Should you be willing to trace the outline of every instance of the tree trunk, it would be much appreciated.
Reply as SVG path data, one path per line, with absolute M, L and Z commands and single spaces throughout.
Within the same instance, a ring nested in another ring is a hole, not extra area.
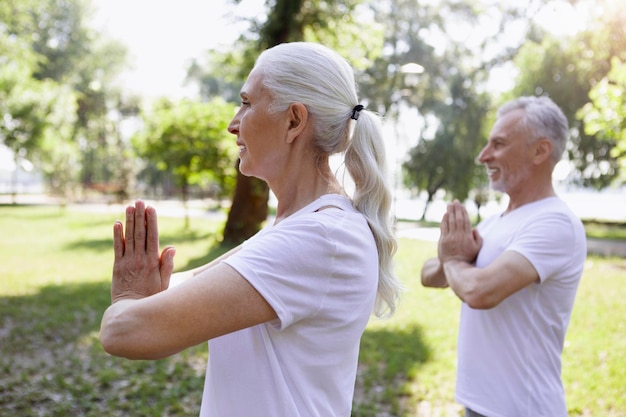
M 231 208 L 229 212 L 223 235 L 223 244 L 232 245 L 237 245 L 250 237 L 260 230 L 262 222 L 266 220 L 268 213 L 268 206 L 269 188 L 265 182 L 253 177 L 246 177 L 237 170 L 237 182 Z M 293 25 L 298 20 L 294 18 L 302 8 L 303 0 L 277 0 L 273 8 L 268 15 L 268 19 L 260 32 L 260 47 L 271 47 L 289 40 L 291 35 L 294 39 L 301 39 L 303 35 L 303 28 L 299 25 Z M 237 169 L 239 164 L 238 160 Z
M 265 182 L 253 177 L 248 177 L 241 174 L 237 169 L 237 179 L 235 192 L 223 234 L 223 244 L 232 245 L 237 245 L 250 237 L 260 230 L 262 222 L 266 220 L 268 213 L 268 208 L 269 188 Z M 238 169 L 239 162 L 237 162 Z
M 189 182 L 186 176 L 182 181 L 182 199 L 184 214 L 184 229 L 189 231 L 190 225 L 190 221 L 188 208 L 189 192 Z
M 420 222 L 425 222 L 426 216 L 427 211 L 429 206 L 433 199 L 434 193 L 435 192 L 431 193 L 429 190 L 428 195 L 427 200 L 426 200 L 421 218 L 420 217 Z
M 15 205 L 17 204 L 17 185 L 18 179 L 19 161 L 18 156 L 16 151 L 14 158 L 14 162 L 15 166 L 11 176 L 11 196 L 12 204 Z

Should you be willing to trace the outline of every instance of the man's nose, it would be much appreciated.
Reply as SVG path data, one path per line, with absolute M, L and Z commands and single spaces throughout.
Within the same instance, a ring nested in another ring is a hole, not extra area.
M 489 157 L 489 153 L 488 146 L 485 146 L 479 153 L 475 160 L 476 164 L 483 164 L 487 161 Z

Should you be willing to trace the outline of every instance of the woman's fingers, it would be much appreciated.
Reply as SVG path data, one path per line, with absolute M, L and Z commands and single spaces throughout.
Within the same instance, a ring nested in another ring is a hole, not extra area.
M 174 257 L 176 252 L 174 247 L 168 245 L 163 251 L 160 257 L 160 268 L 161 286 L 161 290 L 164 290 L 168 288 L 170 283 L 170 279 L 174 269 Z
M 160 257 L 159 250 L 158 221 L 156 211 L 153 207 L 147 207 L 143 201 L 137 200 L 134 206 L 128 206 L 126 209 L 126 230 L 124 236 L 124 229 L 119 221 L 114 224 L 114 249 L 116 259 L 120 258 L 126 254 L 130 255 L 135 254 L 143 255 L 146 254 L 157 259 Z
M 146 225 L 146 252 L 150 255 L 160 256 L 159 255 L 158 221 L 157 220 L 156 210 L 152 207 L 146 207 L 145 211 Z
M 140 253 L 145 253 L 146 249 L 146 227 L 145 206 L 144 202 L 138 199 L 135 204 L 134 217 L 134 246 L 135 252 Z M 127 234 L 131 233 L 127 229 Z
M 125 244 L 123 230 L 123 226 L 120 221 L 116 221 L 113 228 L 114 248 L 114 260 L 117 261 L 121 259 L 124 254 L 125 250 Z
M 133 253 L 135 248 L 134 245 L 134 240 L 135 218 L 135 206 L 128 206 L 125 213 L 126 217 L 125 249 L 124 253 Z

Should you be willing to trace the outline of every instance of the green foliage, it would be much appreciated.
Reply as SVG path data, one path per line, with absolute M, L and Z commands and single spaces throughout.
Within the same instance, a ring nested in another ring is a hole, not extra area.
M 357 77 L 361 94 L 367 103 L 367 107 L 386 116 L 395 117 L 397 103 L 403 101 L 419 108 L 421 114 L 427 114 L 432 110 L 431 103 L 436 102 L 442 97 L 442 80 L 446 66 L 441 62 L 446 59 L 437 55 L 434 48 L 423 36 L 427 29 L 438 30 L 442 25 L 436 7 L 428 4 L 417 4 L 411 0 L 402 0 L 389 3 L 381 2 L 368 2 L 374 21 L 373 28 L 383 28 L 381 52 L 372 55 L 370 66 L 358 72 Z M 417 63 L 426 69 L 416 80 L 408 82 L 406 75 L 401 72 L 401 66 L 410 63 Z
M 98 178 L 95 172 L 104 173 L 107 167 L 116 167 L 110 171 L 123 172 L 117 158 L 111 158 L 110 147 L 119 147 L 108 117 L 110 111 L 119 101 L 119 93 L 109 87 L 125 61 L 125 50 L 119 43 L 107 41 L 88 25 L 91 4 L 86 0 L 25 0 L 3 2 L 0 6 L 0 116 L 0 142 L 8 146 L 21 158 L 28 158 L 41 168 L 50 181 L 53 189 L 66 195 L 78 180 L 78 172 L 83 167 L 83 178 L 86 183 L 109 178 Z
M 335 50 L 347 59 L 356 71 L 363 70 L 370 67 L 375 59 L 379 58 L 382 53 L 384 36 L 384 26 L 375 22 L 373 15 L 366 2 L 362 0 L 324 1 L 319 0 L 314 2 L 305 2 L 300 13 L 303 23 L 302 40 L 321 43 Z
M 41 142 L 45 136 L 48 129 L 52 127 L 48 116 L 55 112 L 62 112 L 67 109 L 57 109 L 56 104 L 56 98 L 64 92 L 55 82 L 49 80 L 43 81 L 38 81 L 28 77 L 27 72 L 17 63 L 5 66 L 0 72 L 0 83 L 10 87 L 0 90 L 0 113 L 4 116 L 0 122 L 0 138 L 3 144 L 13 150 L 16 156 L 23 158 L 31 158 L 36 155 Z
M 434 138 L 421 137 L 417 146 L 410 151 L 409 158 L 403 165 L 405 182 L 409 187 L 428 192 L 427 203 L 431 201 L 438 190 L 442 189 L 448 191 L 451 198 L 463 201 L 469 196 L 472 189 L 481 185 L 480 180 L 484 180 L 484 170 L 476 165 L 475 159 L 484 144 L 486 136 L 484 122 L 490 103 L 488 95 L 478 93 L 469 79 L 460 74 L 450 80 L 451 105 L 440 108 L 438 126 Z M 426 206 L 422 217 L 422 221 L 426 213 Z
M 134 138 L 139 155 L 151 162 L 160 170 L 172 172 L 185 191 L 189 184 L 199 184 L 205 187 L 212 185 L 219 187 L 216 196 L 222 197 L 231 193 L 234 187 L 237 152 L 234 137 L 227 131 L 227 127 L 235 111 L 235 106 L 220 99 L 214 99 L 210 102 L 203 103 L 186 100 L 175 103 L 164 100 L 157 102 L 152 110 L 144 114 L 145 128 Z
M 592 238 L 601 239 L 622 240 L 626 241 L 626 223 L 599 222 L 597 221 L 586 221 L 584 222 L 587 237 Z
M 424 126 L 411 140 L 416 146 L 410 150 L 407 160 L 403 164 L 404 184 L 413 191 L 426 193 L 428 203 L 440 189 L 450 198 L 464 199 L 471 195 L 480 204 L 483 193 L 475 190 L 484 188 L 484 170 L 476 166 L 474 160 L 485 141 L 489 127 L 487 123 L 491 99 L 485 91 L 485 83 L 493 66 L 508 59 L 511 51 L 496 45 L 504 40 L 506 23 L 519 18 L 519 10 L 523 5 L 503 7 L 497 18 L 502 29 L 493 36 L 486 37 L 480 44 L 470 45 L 459 33 L 479 25 L 486 14 L 487 3 L 473 1 L 425 3 L 416 5 L 415 1 L 403 0 L 389 3 L 372 2 L 371 6 L 378 24 L 385 28 L 383 54 L 360 76 L 362 91 L 368 102 L 368 107 L 372 107 L 393 120 L 405 106 L 416 111 Z M 421 74 L 406 74 L 401 70 L 406 63 L 417 63 L 425 69 Z
M 0 30 L 0 116 L 0 142 L 15 152 L 16 158 L 32 158 L 38 156 L 39 146 L 46 136 L 51 134 L 50 130 L 62 129 L 68 112 L 70 113 L 70 123 L 72 110 L 71 93 L 52 80 L 39 80 L 34 77 L 38 62 L 38 56 L 30 50 L 26 41 Z
M 626 60 L 626 33 L 624 29 L 625 9 L 615 1 L 606 1 L 591 10 L 588 26 L 570 38 L 556 38 L 552 35 L 542 34 L 535 40 L 527 40 L 515 58 L 515 64 L 520 70 L 514 90 L 502 98 L 506 99 L 521 95 L 549 95 L 563 110 L 570 124 L 571 130 L 571 145 L 568 150 L 569 158 L 575 169 L 570 179 L 579 184 L 600 189 L 609 186 L 618 175 L 619 164 L 613 150 L 614 142 L 605 140 L 585 126 L 586 120 L 577 116 L 579 110 L 589 102 L 589 96 L 592 86 L 604 78 L 610 69 L 612 57 L 619 57 L 622 61 Z
M 623 93 L 626 89 L 626 64 L 616 57 L 611 60 L 611 71 L 589 91 L 590 102 L 577 112 L 577 117 L 583 120 L 586 134 L 594 136 L 613 145 L 611 156 L 620 162 L 622 173 L 622 182 L 626 181 L 626 98 Z

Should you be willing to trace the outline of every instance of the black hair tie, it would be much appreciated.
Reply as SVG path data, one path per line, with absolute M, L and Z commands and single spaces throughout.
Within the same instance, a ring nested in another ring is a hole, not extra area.
M 351 119 L 356 120 L 358 120 L 359 116 L 361 110 L 363 110 L 364 106 L 360 104 L 357 104 L 353 109 L 351 115 Z

